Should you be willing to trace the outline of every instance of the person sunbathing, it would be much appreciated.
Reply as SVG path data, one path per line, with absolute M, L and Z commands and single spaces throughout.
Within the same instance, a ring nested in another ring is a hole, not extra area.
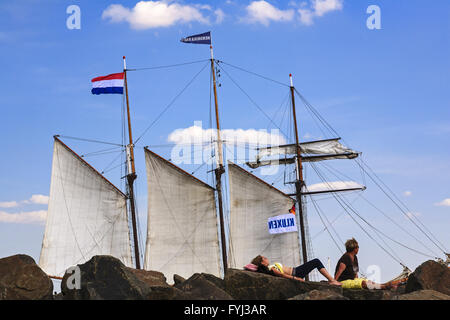
M 275 263 L 271 265 L 267 257 L 261 256 L 263 255 L 259 255 L 251 261 L 251 265 L 257 266 L 255 271 L 259 272 L 289 279 L 293 279 L 298 281 L 305 282 L 304 278 L 312 271 L 316 269 L 327 279 L 329 284 L 339 286 L 342 284 L 339 282 L 329 274 L 319 259 L 314 259 L 302 265 L 296 267 L 292 267 L 284 266 L 280 263 Z

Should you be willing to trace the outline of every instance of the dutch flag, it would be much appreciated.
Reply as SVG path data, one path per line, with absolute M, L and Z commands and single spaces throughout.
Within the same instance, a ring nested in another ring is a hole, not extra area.
M 101 94 L 123 94 L 124 84 L 124 73 L 109 74 L 111 75 L 99 77 L 92 79 L 92 94 L 98 95 Z

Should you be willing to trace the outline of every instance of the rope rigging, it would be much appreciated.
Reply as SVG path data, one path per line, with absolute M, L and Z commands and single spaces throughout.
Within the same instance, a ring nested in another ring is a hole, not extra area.
M 144 131 L 135 141 L 135 145 L 153 126 L 170 108 L 176 101 L 186 90 L 196 79 L 204 69 L 208 66 L 209 62 L 209 59 L 208 61 L 202 68 L 199 72 L 195 74 L 195 75 L 184 87 L 175 97 L 164 109 L 156 118 Z
M 413 217 L 424 227 L 422 229 L 413 219 L 412 215 L 407 215 L 410 211 L 407 207 L 395 194 L 375 173 L 361 158 L 355 160 L 358 164 L 360 168 L 361 172 L 366 174 L 388 198 L 392 201 L 409 220 L 441 251 L 445 254 L 448 251 L 442 243 L 437 240 L 433 233 L 429 231 L 417 217 Z M 337 137 L 342 137 L 320 114 L 303 96 L 296 88 L 295 91 L 309 111 L 316 116 L 316 117 L 329 132 L 333 135 Z M 372 173 L 379 181 L 380 183 L 376 182 L 374 178 L 370 174 L 364 167 L 364 166 L 368 168 Z M 389 195 L 386 191 L 380 184 L 381 184 L 389 191 L 391 195 Z M 401 204 L 405 208 L 407 212 L 399 205 Z M 365 175 L 363 174 L 362 175 L 365 181 Z M 424 231 L 425 228 L 428 232 L 428 233 Z M 344 139 L 342 140 L 348 145 Z M 424 254 L 429 257 L 431 256 Z M 397 200 L 395 202 L 394 198 Z
M 361 164 L 360 165 L 362 169 L 368 176 L 380 189 L 397 207 L 405 216 L 405 217 L 413 223 L 419 230 L 441 251 L 445 254 L 447 252 L 445 248 L 443 249 L 416 223 L 412 218 L 413 215 L 409 215 L 393 198 L 394 197 L 401 203 L 402 203 L 395 195 L 390 188 L 385 185 L 381 180 L 365 162 L 360 159 Z M 392 198 L 380 185 L 367 171 L 364 167 L 364 166 L 371 170 L 372 172 L 377 178 L 380 182 L 380 183 L 384 185 L 393 196 Z M 407 208 L 404 204 L 405 208 Z M 357 163 L 359 164 L 358 160 Z
M 127 71 L 139 71 L 150 70 L 163 69 L 170 68 L 195 64 L 207 61 L 208 61 L 209 63 L 210 59 L 202 59 L 204 60 L 200 60 L 182 63 L 174 64 L 170 65 L 158 66 L 149 67 L 133 68 L 127 69 Z

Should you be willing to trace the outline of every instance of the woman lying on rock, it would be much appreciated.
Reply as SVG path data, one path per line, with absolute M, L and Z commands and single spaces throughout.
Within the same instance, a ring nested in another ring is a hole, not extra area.
M 306 281 L 303 278 L 308 274 L 316 268 L 324 277 L 328 279 L 329 284 L 334 285 L 340 286 L 341 284 L 332 277 L 327 271 L 319 259 L 315 259 L 297 267 L 290 267 L 284 266 L 279 263 L 275 263 L 270 265 L 268 258 L 259 255 L 253 259 L 250 266 L 248 264 L 245 269 L 251 269 L 252 265 L 256 266 L 255 271 L 285 278 L 297 280 L 302 282 Z

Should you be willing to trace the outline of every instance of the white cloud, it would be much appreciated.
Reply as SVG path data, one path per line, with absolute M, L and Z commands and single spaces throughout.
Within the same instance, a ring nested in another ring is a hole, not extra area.
M 37 204 L 48 205 L 49 197 L 44 195 L 32 195 L 32 197 L 27 201 L 30 203 Z
M 333 11 L 342 10 L 343 6 L 343 0 L 314 0 L 313 2 L 313 6 L 315 14 L 315 15 L 320 17 L 329 12 Z
M 225 140 L 228 145 L 233 144 L 269 145 L 279 145 L 286 144 L 284 137 L 280 134 L 278 130 L 273 130 L 269 132 L 265 130 L 245 129 L 226 129 L 221 131 L 221 139 Z M 217 136 L 216 133 L 217 129 L 203 129 L 201 126 L 195 125 L 188 128 L 178 129 L 172 132 L 168 137 L 168 141 L 178 144 L 207 143 L 211 141 L 211 137 L 215 141 Z
M 321 17 L 330 12 L 335 11 L 339 11 L 343 9 L 343 0 L 312 0 L 308 9 L 307 7 L 307 3 L 302 3 L 301 7 L 297 10 L 300 16 L 300 22 L 303 24 L 308 26 L 313 24 L 316 17 Z
M 450 198 L 447 198 L 440 202 L 435 204 L 437 206 L 441 206 L 450 207 Z
M 404 191 L 403 194 L 405 197 L 408 197 L 412 195 L 412 192 L 410 191 Z
M 12 201 L 8 202 L 0 202 L 0 208 L 11 208 L 16 207 L 20 204 L 19 203 L 15 201 Z
M 349 189 L 356 188 L 363 188 L 363 186 L 353 181 L 337 181 L 333 182 L 327 182 L 319 183 L 308 186 L 307 185 L 307 190 L 310 192 L 322 191 L 335 190 Z
M 296 12 L 293 9 L 281 10 L 272 5 L 266 1 L 262 0 L 260 1 L 254 1 L 246 7 L 247 15 L 244 19 L 246 22 L 253 23 L 260 23 L 266 26 L 268 26 L 272 20 L 278 22 L 281 21 L 292 21 Z
M 314 22 L 314 12 L 308 9 L 298 9 L 298 13 L 300 14 L 300 20 L 303 25 L 307 25 L 308 26 L 313 24 Z
M 41 211 L 24 212 L 16 213 L 8 213 L 0 211 L 0 223 L 7 223 L 30 224 L 42 224 L 46 221 L 47 211 L 43 210 L 39 210 Z
M 291 9 L 282 10 L 264 0 L 257 1 L 253 1 L 246 7 L 247 15 L 243 20 L 250 23 L 260 23 L 267 26 L 272 22 L 293 21 L 297 13 L 298 19 L 301 23 L 301 24 L 309 26 L 313 24 L 316 18 L 321 17 L 330 12 L 342 10 L 343 8 L 343 0 L 310 0 L 306 2 L 297 3 L 293 1 L 289 2 L 289 6 L 298 8 L 297 10 Z
M 139 30 L 164 27 L 169 27 L 178 23 L 182 23 L 197 22 L 205 24 L 210 24 L 209 18 L 205 17 L 201 10 L 211 11 L 210 5 L 199 5 L 195 4 L 189 5 L 185 5 L 164 1 L 141 1 L 136 4 L 134 8 L 130 9 L 118 4 L 111 4 L 102 14 L 102 19 L 110 19 L 111 22 L 128 22 L 133 29 Z M 215 11 L 218 20 L 224 17 Z
M 215 16 L 216 14 L 216 19 L 215 23 L 218 24 L 222 23 L 225 18 L 225 14 L 222 9 L 218 9 L 214 11 Z
M 12 208 L 17 207 L 23 205 L 31 204 L 48 205 L 49 197 L 44 195 L 37 194 L 32 196 L 30 199 L 21 201 L 0 202 L 0 208 Z

